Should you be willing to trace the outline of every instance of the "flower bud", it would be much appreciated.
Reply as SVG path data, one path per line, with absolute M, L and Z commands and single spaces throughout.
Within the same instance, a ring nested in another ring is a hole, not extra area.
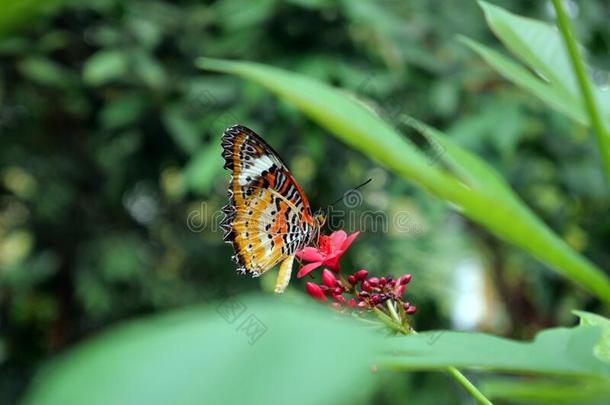
M 395 294 L 397 297 L 401 297 L 403 294 L 405 290 L 405 285 L 399 285 L 395 290 Z
M 368 273 L 368 271 L 362 269 L 354 273 L 354 275 L 357 280 L 362 280 L 367 277 Z
M 417 309 L 416 306 L 410 306 L 406 309 L 406 313 L 408 314 L 412 314 L 415 313 Z
M 323 302 L 327 300 L 327 298 L 322 290 L 319 285 L 315 284 L 311 282 L 307 282 L 306 285 L 306 290 L 309 295 L 313 298 L 315 299 Z
M 322 273 L 322 283 L 330 288 L 334 288 L 336 284 L 336 280 L 337 281 L 335 277 L 328 269 L 324 269 Z
M 409 283 L 411 281 L 412 275 L 410 274 L 405 274 L 399 278 L 399 281 L 401 285 L 405 285 Z
M 362 290 L 366 291 L 370 291 L 371 289 L 371 287 L 368 281 L 364 280 L 363 282 L 362 280 L 361 286 Z
M 379 279 L 376 277 L 371 277 L 367 280 L 371 287 L 377 287 L 379 283 Z
M 356 284 L 357 280 L 355 276 L 354 275 L 350 275 L 349 277 L 348 275 L 348 282 L 353 285 Z

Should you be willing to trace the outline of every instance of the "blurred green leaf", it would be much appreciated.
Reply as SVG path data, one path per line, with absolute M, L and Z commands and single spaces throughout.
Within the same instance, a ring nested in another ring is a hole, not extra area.
M 101 50 L 90 57 L 85 63 L 83 69 L 83 78 L 85 82 L 91 85 L 102 85 L 122 77 L 128 72 L 128 60 L 125 52 L 118 50 Z
M 533 119 L 525 113 L 522 104 L 509 96 L 501 93 L 496 97 L 486 102 L 487 108 L 472 115 L 463 117 L 453 122 L 444 132 L 454 141 L 470 151 L 477 153 L 489 152 L 490 147 L 506 161 L 512 160 L 520 143 L 531 130 L 527 127 Z
M 196 151 L 200 144 L 201 132 L 192 120 L 189 120 L 185 112 L 178 103 L 167 107 L 162 114 L 162 120 L 170 135 L 179 147 L 185 152 L 190 155 Z
M 193 308 L 143 320 L 130 322 L 81 345 L 61 358 L 37 376 L 26 399 L 25 404 L 138 404 L 249 403 L 270 404 L 285 401 L 295 404 L 334 404 L 366 401 L 373 383 L 369 369 L 372 363 L 372 348 L 377 340 L 349 318 L 338 318 L 324 307 L 289 305 L 277 297 L 234 297 L 204 308 Z
M 149 19 L 143 18 L 140 16 L 130 16 L 127 23 L 133 33 L 144 46 L 149 49 L 152 49 L 158 45 L 162 38 L 162 30 L 160 25 Z
M 31 56 L 26 58 L 19 63 L 18 67 L 21 73 L 28 78 L 43 85 L 59 87 L 68 87 L 72 84 L 76 84 L 77 78 L 75 74 L 52 60 L 44 57 Z
M 226 0 L 221 2 L 217 2 L 215 6 L 218 14 L 219 23 L 230 30 L 243 30 L 257 25 L 262 23 L 271 16 L 275 6 L 278 0 L 260 0 L 256 2 L 250 2 L 246 4 L 240 0 Z
M 331 0 L 288 0 L 289 3 L 297 4 L 297 5 L 313 9 L 318 9 L 327 7 L 335 5 L 333 4 L 335 3 Z
M 100 112 L 100 120 L 102 127 L 106 128 L 113 129 L 132 124 L 139 118 L 146 108 L 146 99 L 140 93 L 123 93 L 117 98 L 108 100 Z
M 69 45 L 69 41 L 70 39 L 67 31 L 60 29 L 56 29 L 46 33 L 42 36 L 37 44 L 39 51 L 46 54 L 57 51 Z
M 560 34 L 554 26 L 543 22 L 513 14 L 501 8 L 485 2 L 479 1 L 490 28 L 509 50 L 537 74 L 540 78 L 535 78 L 532 74 L 523 70 L 519 71 L 506 63 L 507 59 L 491 52 L 483 46 L 470 41 L 469 46 L 478 52 L 491 64 L 510 79 L 532 91 L 545 101 L 553 101 L 549 99 L 551 94 L 561 99 L 550 103 L 551 107 L 566 106 L 577 110 L 576 114 L 585 120 L 578 120 L 589 124 L 589 119 L 584 113 L 583 107 L 584 103 L 564 44 Z M 606 127 L 610 127 L 610 96 L 596 87 L 593 90 L 597 104 L 601 107 L 603 119 Z M 538 81 L 539 85 L 533 85 L 532 80 Z M 562 107 L 561 111 L 573 116 Z M 531 78 L 524 78 L 525 73 Z M 542 95 L 542 88 L 546 94 Z
M 453 171 L 457 175 L 472 188 L 489 195 L 500 197 L 504 202 L 512 205 L 515 209 L 520 210 L 522 206 L 517 196 L 499 174 L 483 160 L 450 140 L 450 138 L 446 136 L 439 131 L 412 117 L 407 117 L 403 121 L 426 137 L 431 146 L 431 155 L 446 162 Z
M 599 342 L 595 345 L 594 352 L 599 359 L 609 364 L 610 364 L 610 319 L 601 316 L 596 314 L 583 311 L 573 311 L 573 313 L 579 317 L 581 325 L 592 326 L 597 326 L 602 328 L 602 337 Z
M 564 97 L 561 91 L 557 88 L 546 83 L 538 78 L 524 67 L 508 58 L 504 56 L 500 53 L 482 44 L 467 38 L 461 37 L 462 42 L 476 52 L 502 75 L 524 89 L 532 93 L 553 108 L 575 120 L 584 124 L 588 124 L 588 119 L 583 108 L 583 105 L 574 101 L 572 97 Z
M 482 380 L 480 384 L 482 390 L 488 398 L 530 404 L 554 404 L 605 405 L 610 402 L 610 386 L 606 380 L 599 381 L 590 379 L 577 380 L 571 379 L 557 379 L 552 381 L 515 378 L 493 378 Z
M 215 139 L 204 147 L 200 148 L 190 159 L 184 169 L 183 173 L 185 181 L 191 190 L 201 194 L 209 194 L 215 181 L 223 170 L 224 163 L 222 157 L 218 152 L 219 139 Z
M 148 86 L 154 88 L 161 88 L 165 83 L 167 79 L 165 71 L 162 65 L 156 59 L 146 52 L 137 52 L 133 55 L 134 61 L 134 70 L 137 76 Z
M 508 198 L 506 193 L 493 193 L 506 187 L 497 185 L 497 181 L 492 181 L 488 171 L 481 171 L 481 164 L 475 165 L 472 160 L 453 154 L 468 170 L 478 170 L 472 175 L 485 187 L 471 188 L 451 174 L 441 169 L 426 157 L 369 109 L 332 87 L 300 75 L 261 64 L 200 58 L 196 62 L 200 68 L 232 74 L 255 81 L 295 104 L 303 111 L 340 139 L 374 159 L 404 178 L 414 181 L 432 193 L 454 204 L 463 211 L 465 215 L 485 226 L 497 235 L 514 243 L 551 266 L 564 276 L 576 282 L 602 300 L 610 301 L 610 282 L 605 274 L 569 247 L 562 239 L 557 236 L 522 203 L 515 198 Z M 441 149 L 438 154 L 445 153 Z
M 441 369 L 450 365 L 463 369 L 487 370 L 552 375 L 563 375 L 602 378 L 610 382 L 610 365 L 603 363 L 593 353 L 594 344 L 599 340 L 601 332 L 599 327 L 580 326 L 572 328 L 551 328 L 538 333 L 532 342 L 524 343 L 480 333 L 468 333 L 449 331 L 432 331 L 390 340 L 386 347 L 387 354 L 384 358 L 384 362 L 393 367 L 404 369 L 420 370 Z
M 565 93 L 563 94 L 575 96 L 572 101 L 577 102 L 578 87 L 570 64 L 568 55 L 560 35 L 556 28 L 550 24 L 533 19 L 519 16 L 492 4 L 481 1 L 479 3 L 484 12 L 488 25 L 509 50 L 526 64 L 543 79 L 550 83 L 555 88 Z
M 3 10 L 0 14 L 0 36 L 4 35 L 29 20 L 36 15 L 48 13 L 54 10 L 61 2 L 57 0 L 48 0 L 44 1 L 40 0 L 22 0 L 18 1 L 8 0 L 0 0 L 0 10 Z

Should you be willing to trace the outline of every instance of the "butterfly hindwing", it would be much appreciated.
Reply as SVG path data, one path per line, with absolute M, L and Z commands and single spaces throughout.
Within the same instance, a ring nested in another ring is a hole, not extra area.
M 222 138 L 223 155 L 226 168 L 233 171 L 229 189 L 229 204 L 223 209 L 226 215 L 222 225 L 225 230 L 224 240 L 233 245 L 235 253 L 234 258 L 238 265 L 238 270 L 257 276 L 289 258 L 293 258 L 295 252 L 303 248 L 310 240 L 314 232 L 314 222 L 308 201 L 300 187 L 278 155 L 265 141 L 248 128 L 241 126 L 235 126 L 226 130 Z

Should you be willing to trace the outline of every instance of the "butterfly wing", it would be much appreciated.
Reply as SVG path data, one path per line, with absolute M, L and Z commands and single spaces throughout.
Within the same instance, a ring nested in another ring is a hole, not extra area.
M 229 204 L 223 208 L 225 217 L 221 225 L 225 231 L 224 240 L 232 245 L 235 253 L 233 257 L 237 264 L 239 271 L 258 276 L 273 267 L 280 262 L 284 262 L 278 282 L 280 277 L 284 278 L 284 288 L 287 283 L 290 275 L 287 267 L 291 267 L 294 254 L 309 243 L 315 232 L 315 222 L 312 216 L 309 203 L 303 191 L 277 154 L 266 142 L 250 129 L 242 126 L 233 126 L 225 131 L 222 138 L 223 155 L 226 168 L 233 172 L 229 188 Z

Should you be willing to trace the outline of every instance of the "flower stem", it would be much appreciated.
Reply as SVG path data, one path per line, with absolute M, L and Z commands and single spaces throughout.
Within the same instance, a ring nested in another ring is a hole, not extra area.
M 493 405 L 493 403 L 480 392 L 477 387 L 472 384 L 457 368 L 451 366 L 447 368 L 448 373 L 476 400 L 479 404 L 486 405 Z
M 402 322 L 401 322 L 400 318 L 397 313 L 393 303 L 391 300 L 387 300 L 386 303 L 387 306 L 392 317 L 394 321 L 402 326 Z
M 373 312 L 375 313 L 375 314 L 386 326 L 395 331 L 406 335 L 410 332 L 407 330 L 401 325 L 397 323 L 390 317 L 384 313 L 384 312 L 377 308 L 374 308 Z
M 599 111 L 596 104 L 590 81 L 586 73 L 583 61 L 579 53 L 570 22 L 561 4 L 561 0 L 552 0 L 553 5 L 557 16 L 557 23 L 566 47 L 569 54 L 573 70 L 577 78 L 586 109 L 589 116 L 590 124 L 596 136 L 597 144 L 604 168 L 607 179 L 610 180 L 610 134 L 605 128 Z
M 493 405 L 493 403 L 473 384 L 455 367 L 449 366 L 447 369 L 448 374 L 454 379 L 481 405 Z M 407 330 L 402 324 L 393 303 L 390 300 L 386 301 L 386 305 L 391 316 L 386 315 L 384 312 L 377 308 L 374 308 L 374 312 L 382 322 L 392 329 L 405 335 L 418 333 L 413 329 Z

